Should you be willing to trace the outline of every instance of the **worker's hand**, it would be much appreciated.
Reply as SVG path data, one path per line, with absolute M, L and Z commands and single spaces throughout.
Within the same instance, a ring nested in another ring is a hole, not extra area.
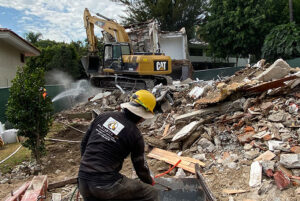
M 155 184 L 155 181 L 153 177 L 152 178 L 152 186 L 156 185 Z

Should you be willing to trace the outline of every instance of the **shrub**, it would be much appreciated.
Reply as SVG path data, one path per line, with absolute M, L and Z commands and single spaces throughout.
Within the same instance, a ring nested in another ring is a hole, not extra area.
M 52 105 L 51 99 L 47 96 L 43 98 L 45 80 L 44 79 L 44 70 L 41 68 L 37 68 L 33 69 L 27 66 L 19 67 L 15 78 L 12 82 L 12 85 L 10 89 L 10 95 L 8 100 L 7 111 L 6 109 L 7 120 L 13 124 L 14 128 L 19 129 L 18 134 L 19 136 L 23 136 L 26 139 L 22 146 L 28 147 L 31 150 L 33 155 L 39 164 L 40 162 L 40 158 L 45 152 L 45 147 L 44 138 L 47 134 L 51 125 L 52 121 L 53 110 Z
M 264 41 L 264 44 L 262 48 L 262 57 L 270 61 L 273 61 L 279 58 L 285 59 L 289 59 L 300 56 L 300 28 L 294 23 L 290 23 L 288 24 L 279 25 L 275 27 L 274 27 L 266 37 Z

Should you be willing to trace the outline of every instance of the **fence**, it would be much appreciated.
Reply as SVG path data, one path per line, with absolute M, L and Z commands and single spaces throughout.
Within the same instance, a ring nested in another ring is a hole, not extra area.
M 205 70 L 197 70 L 193 72 L 193 79 L 195 79 L 197 78 L 201 80 L 206 80 L 217 79 L 219 75 L 220 76 L 230 76 L 234 74 L 236 72 L 244 68 L 245 67 L 226 67 L 222 68 Z M 296 59 L 287 60 L 286 62 L 292 67 L 300 67 L 300 58 L 294 58 Z
M 4 123 L 6 120 L 5 114 L 6 106 L 8 100 L 9 94 L 9 88 L 0 88 L 0 122 Z M 47 93 L 48 95 L 51 99 L 61 92 L 65 90 L 63 85 L 48 85 L 50 86 L 46 86 Z M 67 104 L 68 105 L 66 102 L 58 101 L 53 104 L 54 108 L 54 112 L 57 112 L 67 108 Z

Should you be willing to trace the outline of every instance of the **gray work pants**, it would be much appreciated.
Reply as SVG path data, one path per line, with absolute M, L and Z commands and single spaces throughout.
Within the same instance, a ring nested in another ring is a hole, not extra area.
M 97 182 L 90 181 L 83 179 L 79 179 L 79 190 L 85 201 L 118 200 L 123 200 L 146 201 L 158 201 L 158 192 L 153 186 L 144 183 L 138 180 L 133 180 L 123 176 L 124 177 L 111 185 L 103 186 L 98 185 Z

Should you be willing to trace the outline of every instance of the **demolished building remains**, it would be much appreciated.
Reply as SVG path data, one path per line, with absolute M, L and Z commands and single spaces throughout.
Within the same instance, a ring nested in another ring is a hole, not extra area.
M 300 125 L 298 108 L 300 104 L 300 68 L 291 68 L 284 60 L 280 59 L 271 65 L 262 60 L 255 65 L 236 72 L 233 76 L 217 80 L 205 81 L 188 79 L 184 81 L 174 81 L 173 85 L 165 86 L 159 85 L 151 89 L 158 101 L 155 118 L 144 122 L 139 126 L 147 145 L 146 151 L 150 168 L 155 174 L 162 173 L 169 169 L 169 164 L 176 166 L 166 176 L 183 178 L 192 177 L 195 173 L 193 168 L 196 163 L 202 167 L 202 173 L 210 189 L 218 200 L 295 200 L 299 198 L 300 172 L 299 156 L 300 152 Z M 62 122 L 67 125 L 72 125 L 78 128 L 83 125 L 87 126 L 92 119 L 92 113 L 96 114 L 101 112 L 119 110 L 119 104 L 128 101 L 130 93 L 123 94 L 118 90 L 100 94 L 86 103 L 77 106 L 70 110 L 59 113 L 56 117 L 56 122 Z M 2 182 L 22 174 L 22 169 L 20 165 L 10 174 L 0 176 Z M 63 191 L 57 190 L 65 197 L 69 197 L 75 187 L 62 187 Z M 72 166 L 77 167 L 79 162 L 77 157 L 76 161 L 71 162 Z M 128 176 L 132 178 L 136 177 L 130 168 Z M 60 134 L 54 137 L 62 140 L 64 136 Z M 47 167 L 42 167 L 40 171 L 44 172 Z M 77 175 L 69 172 L 69 177 Z

